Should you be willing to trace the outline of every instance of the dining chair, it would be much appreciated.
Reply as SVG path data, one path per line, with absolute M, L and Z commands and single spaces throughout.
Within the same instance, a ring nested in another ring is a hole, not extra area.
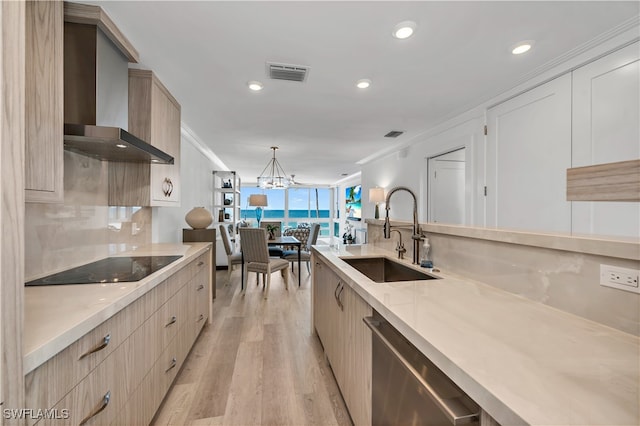
M 310 234 L 310 227 L 301 227 L 297 228 L 293 228 L 285 229 L 282 236 L 292 236 L 301 242 L 302 247 L 306 247 Z M 291 250 L 295 248 L 294 246 L 285 246 L 284 249 L 287 250 Z
M 267 234 L 265 229 L 261 228 L 240 228 L 240 239 L 242 252 L 244 256 L 244 273 L 243 294 L 246 293 L 248 272 L 255 272 L 263 275 L 263 285 L 266 280 L 266 286 L 264 296 L 265 300 L 267 298 L 270 286 L 271 276 L 273 272 L 280 271 L 285 283 L 285 287 L 288 291 L 288 268 L 289 262 L 283 259 L 270 257 L 267 244 Z
M 320 224 L 316 223 L 311 225 L 310 232 L 304 250 L 300 250 L 300 260 L 306 262 L 308 270 L 310 274 L 311 247 L 316 244 L 319 233 Z M 297 249 L 293 250 L 284 250 L 282 258 L 290 262 L 293 271 L 294 264 L 298 259 L 298 253 Z
M 228 271 L 228 283 L 231 284 L 231 276 L 233 269 L 233 265 L 242 265 L 242 254 L 239 252 L 234 252 L 232 247 L 228 230 L 226 225 L 220 224 L 219 226 L 221 238 L 224 246 L 227 257 Z

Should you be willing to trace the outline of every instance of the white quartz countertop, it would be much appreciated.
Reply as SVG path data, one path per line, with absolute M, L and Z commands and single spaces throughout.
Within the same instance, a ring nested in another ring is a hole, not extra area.
M 156 286 L 197 257 L 211 248 L 211 243 L 190 243 L 188 244 L 154 244 L 140 248 L 132 252 L 120 253 L 116 256 L 148 256 L 181 255 L 182 257 L 156 272 L 139 281 L 118 283 L 39 286 L 25 287 L 24 313 L 24 374 L 30 372 L 78 339 L 111 317 Z
M 342 247 L 339 252 L 327 246 L 314 246 L 314 252 L 326 260 L 337 274 L 452 379 L 487 412 L 503 426 L 517 424 L 548 425 L 640 425 L 640 338 L 518 296 L 445 270 L 432 274 L 442 278 L 437 280 L 375 283 L 339 258 L 345 256 L 384 256 L 397 261 L 395 253 L 367 245 Z M 411 259 L 402 261 L 410 265 Z

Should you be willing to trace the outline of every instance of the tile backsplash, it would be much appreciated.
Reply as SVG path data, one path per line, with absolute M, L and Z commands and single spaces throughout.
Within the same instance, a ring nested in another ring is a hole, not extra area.
M 25 209 L 25 280 L 29 280 L 40 277 L 151 243 L 151 207 L 116 207 L 108 205 L 108 163 L 66 151 L 64 155 L 64 204 L 27 203 Z

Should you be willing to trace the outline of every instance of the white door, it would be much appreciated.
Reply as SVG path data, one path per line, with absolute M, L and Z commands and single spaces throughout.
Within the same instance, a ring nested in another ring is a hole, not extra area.
M 465 224 L 465 148 L 459 150 L 429 159 L 429 172 L 430 199 L 429 203 L 430 217 L 430 221 L 449 224 Z
M 640 83 L 639 42 L 629 46 L 573 71 L 573 137 L 572 158 L 574 167 L 636 159 L 640 158 Z M 588 234 L 638 237 L 640 233 L 640 202 L 572 202 L 572 232 L 576 234 Z
M 571 74 L 566 74 L 487 110 L 487 124 L 488 128 L 486 169 L 487 179 L 487 226 L 516 229 L 569 233 L 571 229 L 571 203 L 566 201 L 566 169 L 571 167 Z

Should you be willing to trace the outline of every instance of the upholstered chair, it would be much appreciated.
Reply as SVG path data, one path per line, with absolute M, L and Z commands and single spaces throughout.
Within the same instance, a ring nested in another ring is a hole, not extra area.
M 263 284 L 266 278 L 266 287 L 264 291 L 264 298 L 267 298 L 270 287 L 271 275 L 273 272 L 280 271 L 285 283 L 285 287 L 288 291 L 288 268 L 289 262 L 283 259 L 270 257 L 267 242 L 267 233 L 265 229 L 261 228 L 239 228 L 241 246 L 244 257 L 244 278 L 245 280 L 243 294 L 247 291 L 247 277 L 249 272 L 255 272 L 258 274 L 263 274 Z
M 303 248 L 307 246 L 307 241 L 309 237 L 311 228 L 289 228 L 284 231 L 283 236 L 292 236 L 301 242 L 301 245 Z M 290 250 L 295 249 L 292 247 L 285 247 L 285 249 Z
M 311 225 L 311 226 L 308 238 L 306 241 L 306 245 L 304 245 L 304 250 L 301 249 L 300 256 L 301 261 L 306 261 L 308 271 L 310 272 L 311 249 L 312 245 L 316 244 L 319 233 L 320 225 L 321 224 L 315 223 Z M 290 262 L 293 270 L 294 263 L 298 261 L 298 253 L 297 249 L 293 250 L 284 250 L 282 258 Z

